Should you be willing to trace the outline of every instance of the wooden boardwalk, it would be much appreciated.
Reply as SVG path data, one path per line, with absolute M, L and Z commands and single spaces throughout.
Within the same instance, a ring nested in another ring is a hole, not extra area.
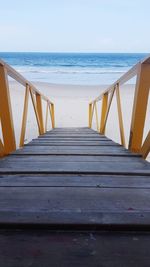
M 30 266 L 40 267 L 55 266 L 67 267 L 78 266 L 119 266 L 123 267 L 138 266 L 149 266 L 150 258 L 150 248 L 149 244 L 150 232 L 150 164 L 139 155 L 132 153 L 105 137 L 88 128 L 56 128 L 34 140 L 9 156 L 0 160 L 0 267 L 11 266 L 15 267 Z

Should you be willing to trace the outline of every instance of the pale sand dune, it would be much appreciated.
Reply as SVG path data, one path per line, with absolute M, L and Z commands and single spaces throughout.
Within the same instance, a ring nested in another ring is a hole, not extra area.
M 56 127 L 88 127 L 88 106 L 89 102 L 103 92 L 108 86 L 91 86 L 69 85 L 60 85 L 37 82 L 35 85 L 42 93 L 48 97 L 54 102 L 55 106 L 55 111 Z M 25 90 L 22 86 L 15 82 L 10 82 L 10 88 L 12 103 L 14 120 L 17 140 L 19 141 L 19 137 L 21 126 L 21 120 L 23 109 L 23 98 Z M 124 122 L 126 139 L 128 139 L 130 126 L 134 89 L 134 85 L 125 85 L 121 87 L 121 97 Z M 119 133 L 117 112 L 116 105 L 116 100 L 114 99 L 108 120 L 108 124 L 106 134 L 112 139 L 120 143 Z M 27 142 L 38 135 L 37 127 L 33 110 L 30 100 L 29 107 L 28 122 L 27 127 L 26 140 Z M 148 129 L 148 122 L 146 125 L 145 136 L 149 128 Z M 148 109 L 147 122 L 150 114 L 150 112 Z M 100 106 L 98 103 L 98 110 L 100 115 Z M 93 127 L 96 127 L 95 121 L 93 121 Z M 44 114 L 45 112 L 45 106 L 44 108 Z

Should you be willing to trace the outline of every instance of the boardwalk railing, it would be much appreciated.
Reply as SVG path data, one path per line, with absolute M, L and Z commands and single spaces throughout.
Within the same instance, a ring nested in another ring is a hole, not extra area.
M 128 147 L 132 152 L 140 153 L 145 159 L 150 151 L 150 130 L 143 143 L 143 136 L 146 117 L 146 113 L 147 109 L 149 95 L 150 83 L 150 57 L 144 60 L 136 65 L 132 68 L 112 85 L 99 96 L 89 104 L 89 127 L 92 128 L 93 115 L 95 114 L 96 118 L 97 132 L 98 130 L 101 134 L 105 134 L 106 126 L 109 113 L 113 98 L 116 92 L 117 107 L 118 113 L 120 134 L 121 144 L 126 147 L 125 138 L 123 120 L 121 104 L 120 93 L 120 86 L 128 81 L 135 76 L 137 76 L 136 81 L 135 92 L 133 104 L 131 123 L 130 133 Z M 99 123 L 97 104 L 100 101 L 102 101 L 101 116 Z
M 20 146 L 21 148 L 24 144 L 25 135 L 27 122 L 28 104 L 29 100 L 29 94 L 31 97 L 32 103 L 34 110 L 38 127 L 39 135 L 41 135 L 45 133 L 47 129 L 48 113 L 50 113 L 51 123 L 53 129 L 55 126 L 54 111 L 54 104 L 46 97 L 42 94 L 27 80 L 10 66 L 1 60 L 0 61 L 0 120 L 2 132 L 2 139 L 0 139 L 0 157 L 8 154 L 15 150 L 16 150 L 16 141 L 14 127 L 11 102 L 10 97 L 8 77 L 9 76 L 18 82 L 25 87 L 25 93 L 24 106 L 22 120 L 22 124 L 20 138 Z M 46 101 L 46 117 L 44 123 L 42 104 L 42 100 Z

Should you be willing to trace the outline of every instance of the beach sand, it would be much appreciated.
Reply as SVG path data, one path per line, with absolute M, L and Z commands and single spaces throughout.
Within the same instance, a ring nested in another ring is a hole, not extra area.
M 89 102 L 99 95 L 108 87 L 107 85 L 93 86 L 67 85 L 60 85 L 38 82 L 33 83 L 36 87 L 55 104 L 55 115 L 56 127 L 88 127 L 88 106 Z M 24 97 L 25 89 L 16 82 L 10 80 L 10 90 L 12 105 L 13 114 L 17 144 L 19 144 L 19 138 L 21 129 L 21 125 L 23 109 Z M 126 84 L 120 88 L 121 99 L 125 132 L 126 137 L 126 141 L 128 141 L 130 128 L 132 110 L 133 102 L 134 90 L 134 86 Z M 120 139 L 118 123 L 118 117 L 116 105 L 116 99 L 114 98 L 108 119 L 106 131 L 106 135 L 112 139 L 119 143 Z M 32 105 L 30 99 L 29 104 L 28 118 L 26 136 L 26 142 L 28 142 L 32 139 L 37 137 L 38 131 L 35 116 Z M 144 136 L 146 136 L 148 129 L 148 119 L 150 115 L 150 111 L 148 110 L 146 127 L 145 128 Z M 100 118 L 101 102 L 99 102 L 97 108 L 98 106 L 99 120 Z M 94 119 L 93 122 L 93 128 L 96 129 L 96 124 Z M 43 109 L 45 115 L 46 111 L 46 107 L 44 104 Z M 49 123 L 49 129 L 51 129 L 51 125 Z
M 102 91 L 106 88 L 106 86 L 102 87 L 96 86 L 89 86 L 67 85 L 60 85 L 45 83 L 37 82 L 33 83 L 37 89 L 50 99 L 55 105 L 55 123 L 56 127 L 88 127 L 88 103 L 94 98 Z M 19 136 L 21 129 L 21 123 L 23 108 L 23 102 L 24 98 L 25 88 L 21 86 L 16 82 L 12 81 L 9 83 L 10 87 L 10 91 L 12 104 L 13 116 L 14 120 L 16 137 L 17 141 L 19 140 Z M 38 132 L 36 123 L 35 116 L 32 105 L 30 99 L 29 103 L 28 118 L 27 127 L 26 142 L 37 136 Z M 45 117 L 46 111 L 46 106 L 43 100 L 43 111 Z M 52 129 L 50 123 L 48 129 Z

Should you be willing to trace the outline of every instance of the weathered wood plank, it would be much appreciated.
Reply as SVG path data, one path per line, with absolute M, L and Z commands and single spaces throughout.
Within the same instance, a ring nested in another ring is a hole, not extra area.
M 101 137 L 93 135 L 93 137 L 91 136 L 77 136 L 63 135 L 65 136 L 57 135 L 52 135 L 50 136 L 42 135 L 38 137 L 38 140 L 46 139 L 51 140 L 55 139 L 60 140 L 88 140 L 86 141 L 90 140 L 92 141 L 96 140 L 95 141 L 99 140 L 103 141 L 102 140 L 106 141 L 109 140 L 113 141 L 110 139 L 105 137 Z
M 39 267 L 50 267 L 48 266 L 57 267 L 98 267 L 103 266 L 108 267 L 134 267 L 132 266 L 141 267 L 149 267 L 150 255 L 150 249 L 149 245 L 150 233 L 148 232 L 143 233 L 139 232 L 113 232 L 107 231 L 103 232 L 97 231 L 79 231 L 75 232 L 42 230 L 37 230 L 0 230 L 0 266 L 7 267 L 22 267 L 26 266 Z
M 137 154 L 133 154 L 129 151 L 119 146 L 115 146 L 107 147 L 109 146 L 103 147 L 105 146 L 93 147 L 89 146 L 88 148 L 83 146 L 82 145 L 82 149 L 80 146 L 67 146 L 69 147 L 61 146 L 26 146 L 22 149 L 19 149 L 11 154 L 18 155 L 30 155 L 51 155 L 55 154 L 60 155 L 110 155 L 114 156 L 118 155 L 122 156 L 131 155 L 135 155 Z
M 86 130 L 94 131 L 95 130 L 88 127 L 58 127 L 51 130 L 53 131 L 57 130 L 55 131 L 59 130 L 57 131 L 64 130 L 64 131 L 67 130 L 65 131 L 72 130 L 76 130 L 74 131 L 83 130 L 83 131 Z
M 94 137 L 92 138 L 99 137 L 100 135 L 96 133 L 95 135 L 95 133 L 91 134 L 84 134 L 86 133 L 78 134 L 72 134 L 74 133 L 70 134 L 65 134 L 67 133 L 62 134 L 58 133 L 59 134 L 53 133 L 49 133 L 51 134 L 45 134 L 45 137 L 51 137 L 49 138 L 54 137 L 69 137 L 76 138 L 84 137 L 87 138 L 85 137 L 90 138 Z
M 97 134 L 98 133 L 100 135 L 99 133 L 95 131 L 91 131 L 90 129 L 86 130 L 81 130 L 83 129 L 77 130 L 58 130 L 54 129 L 54 130 L 49 131 L 51 132 L 46 132 L 46 134 L 51 134 L 55 133 L 58 134 L 56 133 L 62 134 L 60 133 L 65 134 L 65 133 L 68 134 L 81 134 L 79 133 L 84 134 L 84 133 L 87 134 L 95 134 L 93 133 Z
M 127 167 L 131 174 L 132 170 L 134 174 L 136 170 L 147 168 L 148 164 L 143 160 L 139 157 L 132 157 L 133 160 L 131 160 L 131 157 L 113 157 L 109 156 L 105 157 L 99 156 L 61 156 L 57 155 L 49 156 L 23 156 L 21 157 L 12 155 L 0 161 L 0 172 L 1 172 L 7 169 L 11 169 L 11 171 L 17 170 L 18 173 L 18 169 L 23 171 L 27 170 L 27 172 L 33 170 L 31 171 L 36 171 L 36 167 L 38 171 L 54 172 L 54 167 L 59 173 L 63 165 L 65 167 L 61 170 L 64 172 L 69 172 L 68 167 L 70 164 L 70 171 L 78 172 L 78 171 L 87 173 L 86 168 L 86 164 L 90 165 L 94 173 L 95 172 L 100 172 L 101 169 L 102 173 L 104 170 L 108 172 L 107 168 L 112 167 L 111 172 L 115 172 L 116 167 L 116 172 L 120 171 L 120 168 L 122 168 L 122 172 L 128 171 L 126 169 Z M 105 163 L 106 167 L 102 167 Z M 119 164 L 117 163 L 119 159 Z
M 10 223 L 15 224 L 13 223 L 49 224 L 49 225 L 54 224 L 59 227 L 64 224 L 79 225 L 85 224 L 89 225 L 110 226 L 115 226 L 119 225 L 126 226 L 138 226 L 142 227 L 149 226 L 150 218 L 150 189 L 123 189 L 125 188 L 119 189 L 115 188 L 111 189 L 107 188 L 71 188 L 31 187 L 25 188 L 27 187 L 0 187 L 0 224 Z
M 84 143 L 93 142 L 99 142 L 103 143 L 104 141 L 105 143 L 108 142 L 116 143 L 114 142 L 110 139 L 102 138 L 94 138 L 96 139 L 92 138 L 66 138 L 68 137 L 64 138 L 66 137 L 56 138 L 57 137 L 53 138 L 55 137 L 49 138 L 43 138 L 45 137 L 41 138 L 34 139 L 31 141 L 46 142 L 51 142 L 55 140 L 58 140 L 60 142 L 65 141 L 69 142 L 67 141 L 76 142 L 86 142 Z
M 96 150 L 82 150 L 70 150 L 66 148 L 65 150 L 58 149 L 56 148 L 57 149 L 47 150 L 48 151 L 40 150 L 28 150 L 20 151 L 20 150 L 13 153 L 11 155 L 29 156 L 37 156 L 38 158 L 39 154 L 41 156 L 60 155 L 71 156 L 77 155 L 78 156 L 86 156 L 90 155 L 95 156 L 109 156 L 118 157 L 116 156 L 126 157 L 131 156 L 129 157 L 134 157 L 138 154 L 131 155 L 127 151 L 126 153 L 123 151 L 118 151 L 120 152 L 113 150 L 115 151 L 103 150 L 100 151 Z
M 50 138 L 55 136 L 57 137 L 61 136 L 62 137 L 70 137 L 74 136 L 75 137 L 82 138 L 84 136 L 88 138 L 89 137 L 93 138 L 95 137 L 99 138 L 103 139 L 102 138 L 106 139 L 107 137 L 104 135 L 102 135 L 96 132 L 97 133 L 91 132 L 88 133 L 86 132 L 77 133 L 75 132 L 70 133 L 68 132 L 69 133 L 65 132 L 60 133 L 62 132 L 53 133 L 55 132 L 48 133 L 50 132 L 46 133 L 43 135 L 37 136 L 40 138 L 44 137 L 46 138 Z
M 58 138 L 43 138 L 45 137 L 41 138 L 34 139 L 31 141 L 44 142 L 51 142 L 57 140 L 55 141 L 64 142 L 81 142 L 88 143 L 97 142 L 104 143 L 102 142 L 107 143 L 114 143 L 114 144 L 116 143 L 112 141 L 112 140 L 104 138 L 94 138 L 96 139 L 90 138 L 64 138 L 66 137 Z
M 45 146 L 82 146 L 80 147 L 85 146 L 87 147 L 92 146 L 121 146 L 118 144 L 114 143 L 110 141 L 109 143 L 109 141 L 105 142 L 95 141 L 97 142 L 92 141 L 94 142 L 89 141 L 89 142 L 82 141 L 74 142 L 67 142 L 69 141 L 65 142 L 61 141 L 57 142 L 53 141 L 49 141 L 43 142 L 36 140 L 37 141 L 33 141 L 25 145 L 26 146 L 42 146 L 40 145 Z
M 0 174 L 0 187 L 22 187 L 20 186 L 27 187 L 62 187 L 88 187 L 93 188 L 91 187 L 102 188 L 135 188 L 150 189 L 150 176 L 134 176 L 128 175 L 130 176 L 113 175 L 66 175 L 68 174 L 63 175 L 47 174 L 48 175 L 38 174 L 33 175 L 29 174 L 21 175 L 20 174 L 16 175 L 4 175 Z
M 131 160 L 131 163 L 117 162 L 106 162 L 101 164 L 98 162 L 86 162 L 49 162 L 48 164 L 44 162 L 39 163 L 41 164 L 35 162 L 34 165 L 32 162 L 25 165 L 23 162 L 23 164 L 19 163 L 13 164 L 2 164 L 0 167 L 0 173 L 62 173 L 83 174 L 81 173 L 88 174 L 124 174 L 143 175 L 145 174 L 150 175 L 150 165 L 143 161 L 139 162 L 132 162 Z
M 35 156 L 27 155 L 29 156 L 24 155 L 20 156 L 21 155 L 11 155 L 7 157 L 0 161 L 0 166 L 3 166 L 3 164 L 11 163 L 12 162 L 14 164 L 18 162 L 18 163 L 31 162 L 35 162 L 39 163 L 44 162 L 48 164 L 48 163 L 53 162 L 98 162 L 101 164 L 104 162 L 119 162 L 117 161 L 128 163 L 134 162 L 141 163 L 141 160 L 143 163 L 143 160 L 139 155 L 135 156 L 132 155 L 132 157 L 129 155 L 125 156 L 127 157 L 121 156 L 104 156 L 94 155 L 96 156 L 87 155 L 83 156 L 82 154 L 81 156 L 75 155 L 49 155 L 47 156 L 43 155 Z

